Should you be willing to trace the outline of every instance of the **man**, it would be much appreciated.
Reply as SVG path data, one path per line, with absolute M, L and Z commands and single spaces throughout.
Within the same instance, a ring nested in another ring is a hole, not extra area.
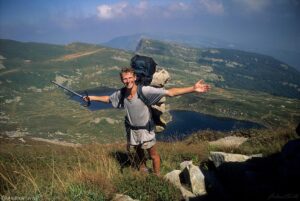
M 121 80 L 125 87 L 123 92 L 119 90 L 115 92 L 110 96 L 89 96 L 90 101 L 98 101 L 106 103 L 110 103 L 116 108 L 120 108 L 120 106 L 125 109 L 126 113 L 125 121 L 128 147 L 133 146 L 135 149 L 140 162 L 138 167 L 141 172 L 146 170 L 146 162 L 144 150 L 147 150 L 148 154 L 149 154 L 153 164 L 153 170 L 155 174 L 159 175 L 160 171 L 160 158 L 155 145 L 156 142 L 154 130 L 154 126 L 151 126 L 153 122 L 150 111 L 147 105 L 145 105 L 143 101 L 138 98 L 137 93 L 138 87 L 135 81 L 137 78 L 133 68 L 123 68 L 120 74 Z M 145 86 L 141 89 L 151 106 L 156 103 L 164 96 L 172 97 L 175 96 L 195 92 L 200 93 L 204 93 L 210 90 L 210 85 L 206 84 L 201 80 L 189 87 L 165 89 L 161 88 L 156 88 L 149 86 Z M 124 98 L 122 101 L 122 93 L 124 93 Z M 86 102 L 88 97 L 83 97 Z

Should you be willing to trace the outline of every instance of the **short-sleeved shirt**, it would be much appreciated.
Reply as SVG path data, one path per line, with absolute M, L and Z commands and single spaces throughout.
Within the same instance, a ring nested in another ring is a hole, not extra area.
M 148 106 L 144 104 L 144 102 L 138 98 L 137 92 L 133 98 L 129 100 L 125 96 L 124 103 L 124 107 L 126 114 L 126 116 L 130 124 L 134 126 L 145 126 L 152 119 L 151 112 Z M 130 129 L 126 129 L 127 131 L 127 140 L 130 145 L 141 145 L 145 143 L 145 142 L 149 142 L 155 140 L 155 134 L 154 130 L 141 129 L 135 130 Z M 162 88 L 157 88 L 149 86 L 143 86 L 142 91 L 144 95 L 151 105 L 155 104 L 166 94 L 166 90 Z M 121 90 L 118 90 L 111 95 L 109 99 L 113 107 L 117 108 L 121 97 Z

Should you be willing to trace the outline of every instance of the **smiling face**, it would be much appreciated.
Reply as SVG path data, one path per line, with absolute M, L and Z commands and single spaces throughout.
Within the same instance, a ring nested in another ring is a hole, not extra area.
M 123 84 L 124 84 L 127 89 L 131 89 L 135 86 L 136 76 L 134 73 L 130 72 L 124 72 L 122 73 L 121 74 L 121 80 Z

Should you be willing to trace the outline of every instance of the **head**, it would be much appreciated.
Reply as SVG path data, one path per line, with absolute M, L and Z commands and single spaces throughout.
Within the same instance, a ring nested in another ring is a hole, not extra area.
M 127 88 L 131 89 L 135 84 L 136 79 L 136 75 L 134 69 L 129 67 L 126 67 L 122 68 L 122 69 L 120 73 L 120 77 L 122 82 L 125 86 Z

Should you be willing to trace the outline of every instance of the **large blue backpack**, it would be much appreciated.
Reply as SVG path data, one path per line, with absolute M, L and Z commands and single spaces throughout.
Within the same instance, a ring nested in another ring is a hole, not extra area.
M 154 60 L 151 57 L 136 55 L 135 56 L 131 58 L 131 67 L 134 69 L 137 76 L 137 84 L 140 85 L 138 84 L 145 86 L 150 85 L 151 82 L 153 78 L 153 74 L 155 73 L 156 69 L 156 65 L 157 65 Z

